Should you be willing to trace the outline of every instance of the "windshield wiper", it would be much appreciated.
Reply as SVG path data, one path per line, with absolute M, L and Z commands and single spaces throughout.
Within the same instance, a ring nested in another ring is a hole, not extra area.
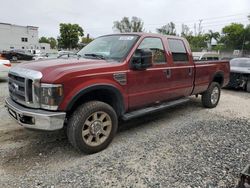
M 89 56 L 94 57 L 100 59 L 104 59 L 106 58 L 102 55 L 91 53 L 86 53 L 88 54 L 84 54 L 84 56 Z

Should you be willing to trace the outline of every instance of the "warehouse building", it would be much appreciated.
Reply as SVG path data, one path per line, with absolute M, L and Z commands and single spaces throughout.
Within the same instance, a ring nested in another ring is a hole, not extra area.
M 38 28 L 39 27 L 31 26 L 25 26 L 15 25 L 7 23 L 0 23 L 0 51 L 7 50 L 21 50 L 30 51 L 39 50 L 43 52 L 49 52 L 50 50 L 50 45 L 46 43 L 39 43 Z

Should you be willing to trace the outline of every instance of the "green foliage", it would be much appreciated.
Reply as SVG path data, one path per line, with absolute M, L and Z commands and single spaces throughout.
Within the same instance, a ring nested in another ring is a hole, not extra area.
M 83 37 L 82 37 L 81 41 L 83 44 L 87 44 L 93 41 L 94 39 L 93 38 Z
M 51 49 L 55 49 L 57 46 L 57 40 L 55 38 L 51 37 L 48 38 L 50 45 Z
M 123 17 L 121 21 L 114 21 L 113 24 L 113 28 L 116 32 L 117 31 L 121 33 L 130 32 L 143 32 L 144 30 L 143 26 L 144 24 L 142 20 L 140 18 L 136 17 L 132 17 L 131 22 L 130 19 L 127 17 Z
M 244 43 L 243 48 L 245 50 L 250 50 L 250 24 L 248 25 L 247 25 L 244 31 L 244 35 L 243 42 Z
M 244 26 L 243 24 L 233 23 L 229 25 L 224 27 L 222 30 L 222 32 L 224 36 L 221 38 L 221 42 L 225 44 L 226 49 L 241 49 L 243 44 L 245 31 Z
M 205 36 L 208 42 L 209 41 L 211 45 L 212 38 L 213 39 L 214 39 L 218 42 L 220 39 L 220 33 L 218 32 L 214 32 L 211 30 L 209 30 L 208 33 L 205 34 Z
M 190 36 L 186 36 L 186 38 L 188 41 L 193 52 L 194 51 L 200 51 L 207 48 L 207 39 L 205 35 L 196 35 L 198 36 L 188 35 Z
M 175 24 L 172 22 L 171 22 L 167 24 L 162 26 L 163 27 L 159 28 L 156 29 L 157 33 L 159 33 L 165 35 L 176 35 L 176 31 Z
M 44 37 L 42 37 L 39 39 L 39 43 L 49 43 L 49 42 L 48 38 L 47 38 L 43 36 Z
M 50 48 L 53 49 L 55 49 L 57 46 L 57 40 L 55 38 L 51 37 L 47 38 L 43 36 L 43 38 L 42 36 L 39 40 L 39 43 L 49 43 L 50 44 Z
M 60 23 L 60 36 L 58 38 L 58 46 L 61 48 L 68 49 L 77 48 L 79 40 L 80 37 L 84 36 L 84 32 L 82 28 L 78 24 L 64 23 Z

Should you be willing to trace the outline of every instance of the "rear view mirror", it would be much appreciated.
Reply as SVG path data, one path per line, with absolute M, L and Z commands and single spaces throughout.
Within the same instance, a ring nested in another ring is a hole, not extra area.
M 131 65 L 132 69 L 137 70 L 144 70 L 152 66 L 153 59 L 153 55 L 151 50 L 145 49 L 137 49 L 134 54 L 131 60 Z

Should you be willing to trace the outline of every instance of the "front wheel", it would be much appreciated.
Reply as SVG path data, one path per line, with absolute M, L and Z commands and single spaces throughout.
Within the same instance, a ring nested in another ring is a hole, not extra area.
M 68 138 L 71 144 L 77 149 L 85 153 L 95 153 L 100 151 L 106 148 L 110 143 L 114 137 L 116 133 L 118 125 L 118 122 L 116 113 L 111 106 L 105 103 L 98 101 L 90 101 L 78 107 L 77 109 L 70 118 L 68 123 L 67 132 Z
M 216 107 L 219 101 L 221 92 L 221 88 L 219 84 L 216 82 L 212 82 L 208 88 L 207 91 L 202 94 L 202 103 L 204 107 L 208 108 L 212 108 Z

